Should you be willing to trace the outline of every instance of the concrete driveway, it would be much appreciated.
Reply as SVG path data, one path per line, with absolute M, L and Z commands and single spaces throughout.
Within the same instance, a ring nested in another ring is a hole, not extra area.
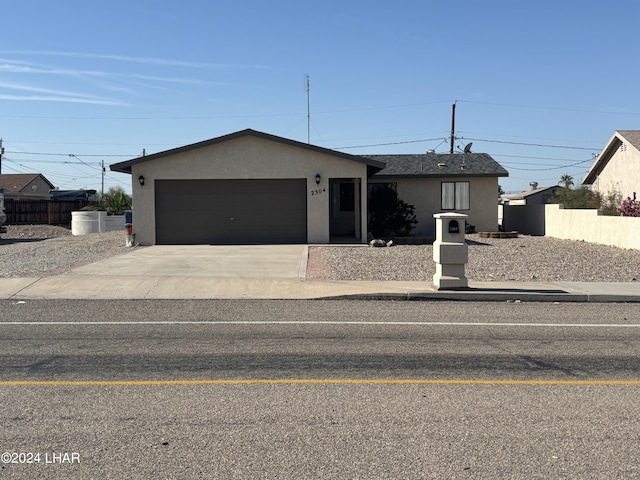
M 132 276 L 230 277 L 239 278 L 283 278 L 304 279 L 306 272 L 308 249 L 307 245 L 243 245 L 239 246 L 203 245 L 163 245 L 137 248 L 126 254 L 120 255 L 74 269 L 68 274 L 89 275 Z

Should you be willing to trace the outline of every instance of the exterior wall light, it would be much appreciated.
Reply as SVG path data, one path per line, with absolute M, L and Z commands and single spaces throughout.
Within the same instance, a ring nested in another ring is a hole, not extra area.
M 317 185 L 319 185 L 321 180 L 321 178 L 320 174 L 316 174 L 315 179 Z
M 142 175 L 141 174 L 138 178 L 139 184 L 143 187 L 145 183 L 145 177 Z

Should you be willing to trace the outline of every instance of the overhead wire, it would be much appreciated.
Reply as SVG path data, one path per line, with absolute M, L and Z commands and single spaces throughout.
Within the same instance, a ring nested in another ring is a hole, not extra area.
M 272 114 L 244 115 L 193 116 L 157 117 L 102 117 L 24 116 L 0 116 L 7 118 L 78 119 L 141 120 L 182 120 L 273 117 L 298 116 L 306 118 L 306 114 L 298 113 L 276 113 Z M 33 159 L 19 159 L 20 162 L 62 164 L 76 168 L 81 165 L 101 171 L 101 167 L 90 165 L 79 157 L 126 158 L 134 158 L 138 155 L 103 153 L 85 153 L 81 155 L 52 152 L 26 152 L 8 151 L 9 154 L 19 154 L 39 156 L 71 156 L 79 160 L 78 162 L 37 160 Z M 457 137 L 456 140 L 465 139 L 470 141 L 543 148 L 593 151 L 597 148 L 549 143 L 534 143 L 495 139 L 468 137 Z M 461 103 L 492 105 L 515 108 L 525 108 L 611 114 L 640 115 L 640 113 L 585 110 L 541 106 L 521 105 L 464 100 L 455 100 Z M 430 101 L 405 104 L 334 110 L 317 111 L 313 114 L 328 114 L 378 110 L 384 110 L 445 103 L 453 100 Z M 437 148 L 448 141 L 447 138 L 438 137 L 413 140 L 369 144 L 347 145 L 332 148 L 341 150 L 434 142 L 439 141 Z M 541 164 L 536 168 L 523 168 L 522 165 L 532 165 L 528 163 L 503 161 L 503 164 L 508 166 L 512 170 L 535 172 L 572 168 L 594 161 L 590 159 L 556 166 Z M 529 158 L 533 159 L 565 161 L 569 159 L 515 155 L 510 155 L 491 153 L 491 156 L 511 158 Z M 32 143 L 102 145 L 112 145 L 107 144 L 48 142 L 29 142 Z M 111 180 L 122 183 L 118 179 L 108 176 Z M 167 146 L 173 144 L 153 144 Z M 314 122 L 314 127 L 317 134 L 317 128 Z

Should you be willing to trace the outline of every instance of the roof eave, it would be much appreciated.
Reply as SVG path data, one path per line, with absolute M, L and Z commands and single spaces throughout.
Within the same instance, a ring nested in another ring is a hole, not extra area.
M 375 174 L 373 178 L 389 179 L 396 178 L 434 178 L 457 177 L 507 177 L 509 176 L 508 172 L 482 173 L 472 173 L 445 172 L 441 173 L 432 173 L 410 174 L 389 174 L 379 173 Z
M 322 153 L 343 158 L 362 163 L 368 166 L 368 171 L 375 170 L 379 171 L 385 167 L 384 163 L 379 161 L 360 156 L 344 153 L 339 151 L 304 143 L 249 129 L 245 129 L 237 132 L 192 144 L 187 145 L 126 161 L 110 165 L 110 170 L 119 172 L 131 174 L 132 166 L 160 158 L 174 155 L 201 148 L 246 136 L 252 136 Z
M 610 159 L 615 151 L 623 141 L 623 140 L 618 131 L 616 131 L 597 158 L 581 183 L 591 185 L 597 178 L 602 169 Z

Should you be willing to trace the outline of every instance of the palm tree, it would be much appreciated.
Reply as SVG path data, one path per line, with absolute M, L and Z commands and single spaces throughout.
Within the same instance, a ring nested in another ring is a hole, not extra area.
M 562 175 L 560 179 L 560 183 L 564 185 L 564 188 L 569 189 L 570 189 L 570 187 L 574 185 L 574 181 L 572 176 L 566 173 Z
M 132 205 L 132 200 L 122 187 L 116 186 L 110 188 L 105 194 L 100 197 L 99 202 L 100 206 L 106 210 L 109 215 L 121 215 L 125 213 L 125 211 L 130 210 Z

